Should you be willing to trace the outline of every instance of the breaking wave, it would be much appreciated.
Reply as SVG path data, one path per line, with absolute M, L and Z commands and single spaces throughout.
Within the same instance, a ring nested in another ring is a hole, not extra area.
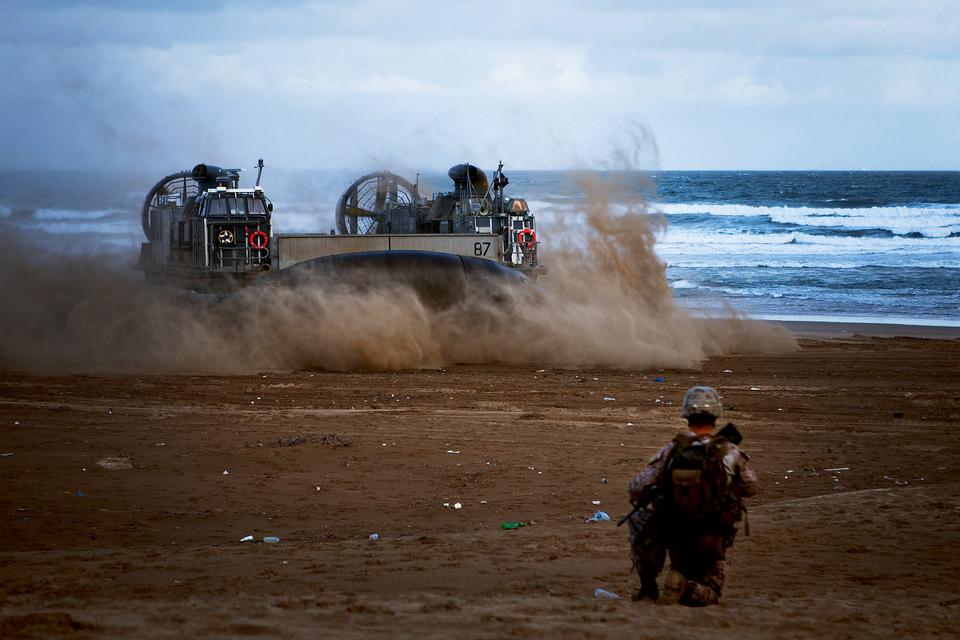
M 701 215 L 723 217 L 747 217 L 762 218 L 776 224 L 803 227 L 829 227 L 841 234 L 849 231 L 881 229 L 898 236 L 917 234 L 930 238 L 944 238 L 960 229 L 960 206 L 942 205 L 922 205 L 858 208 L 826 208 L 759 206 L 740 204 L 676 204 L 660 204 L 660 209 L 667 215 Z

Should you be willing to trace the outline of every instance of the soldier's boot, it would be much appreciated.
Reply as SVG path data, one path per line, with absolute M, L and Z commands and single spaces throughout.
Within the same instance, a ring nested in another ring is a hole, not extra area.
M 641 588 L 633 594 L 632 599 L 634 601 L 640 601 L 649 598 L 650 600 L 657 601 L 659 597 L 660 593 L 656 580 L 656 575 L 646 575 L 641 578 Z
M 719 595 L 717 591 L 707 585 L 692 581 L 688 581 L 685 593 L 680 600 L 681 604 L 692 607 L 702 607 L 717 604 L 719 600 Z
M 657 600 L 657 605 L 668 605 L 677 604 L 686 593 L 688 584 L 686 579 L 678 572 L 672 570 L 667 575 L 664 581 L 663 587 Z

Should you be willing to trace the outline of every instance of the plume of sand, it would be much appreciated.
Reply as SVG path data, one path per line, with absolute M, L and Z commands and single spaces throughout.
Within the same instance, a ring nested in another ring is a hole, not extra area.
M 583 173 L 578 179 L 582 191 L 587 195 L 587 204 L 574 214 L 582 216 L 586 230 L 579 231 L 561 216 L 554 233 L 546 234 L 558 248 L 549 252 L 549 275 L 542 280 L 543 295 L 530 295 L 522 291 L 509 291 L 510 304 L 504 305 L 496 322 L 487 321 L 480 331 L 449 313 L 447 321 L 436 324 L 446 355 L 459 361 L 482 362 L 534 362 L 573 366 L 604 366 L 628 368 L 672 367 L 695 367 L 707 357 L 743 351 L 779 352 L 797 349 L 795 340 L 786 330 L 771 324 L 739 317 L 695 318 L 675 302 L 666 275 L 666 266 L 653 251 L 657 236 L 665 227 L 665 218 L 636 197 L 623 212 L 615 211 L 614 200 L 622 206 L 625 198 L 615 179 L 600 179 Z M 584 234 L 577 238 L 570 237 L 572 233 Z
M 429 311 L 409 288 L 359 291 L 328 290 L 320 286 L 306 286 L 295 290 L 271 287 L 244 290 L 213 303 L 183 291 L 150 285 L 113 255 L 69 255 L 13 249 L 5 254 L 0 265 L 0 292 L 8 303 L 0 307 L 0 369 L 50 373 L 67 372 L 190 372 L 243 373 L 263 370 L 317 367 L 344 370 L 381 370 L 433 366 L 442 361 L 442 351 L 433 336 Z M 24 247 L 27 243 L 13 242 L 11 247 Z

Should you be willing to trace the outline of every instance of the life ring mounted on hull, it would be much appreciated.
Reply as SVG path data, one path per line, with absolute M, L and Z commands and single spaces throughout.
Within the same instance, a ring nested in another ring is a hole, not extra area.
M 258 229 L 250 233 L 248 237 L 248 242 L 249 246 L 255 249 L 266 249 L 269 242 L 269 237 L 266 232 Z
M 532 248 L 537 244 L 537 239 L 535 231 L 531 229 L 523 229 L 517 233 L 517 243 L 522 247 L 526 249 Z

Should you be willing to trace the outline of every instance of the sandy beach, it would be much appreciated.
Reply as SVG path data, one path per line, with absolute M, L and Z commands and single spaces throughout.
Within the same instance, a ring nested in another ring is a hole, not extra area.
M 830 327 L 830 337 L 803 338 L 796 354 L 730 356 L 708 360 L 699 370 L 631 371 L 519 366 L 453 366 L 446 369 L 372 374 L 309 371 L 241 376 L 68 376 L 0 375 L 0 507 L 5 533 L 0 544 L 0 637 L 450 637 L 747 637 L 955 637 L 960 597 L 960 469 L 956 455 L 960 439 L 960 344 L 955 331 L 932 339 L 870 336 L 871 327 Z M 740 535 L 731 556 L 723 604 L 703 612 L 629 601 L 635 585 L 624 528 L 584 522 L 598 508 L 616 519 L 628 510 L 626 483 L 647 457 L 679 428 L 678 405 L 685 389 L 696 382 L 719 387 L 763 484 L 750 509 L 750 536 Z M 619 601 L 593 598 L 597 586 L 624 596 Z M 279 544 L 240 543 L 246 537 L 279 536 Z M 97 463 L 110 457 L 133 468 L 106 470 Z M 518 530 L 500 529 L 511 520 L 528 525 Z
M 952 323 L 953 326 L 944 325 L 912 324 L 893 322 L 884 323 L 874 322 L 845 322 L 814 320 L 774 320 L 774 324 L 784 327 L 799 338 L 843 338 L 868 336 L 893 338 L 900 337 L 952 340 L 960 338 L 960 323 Z

